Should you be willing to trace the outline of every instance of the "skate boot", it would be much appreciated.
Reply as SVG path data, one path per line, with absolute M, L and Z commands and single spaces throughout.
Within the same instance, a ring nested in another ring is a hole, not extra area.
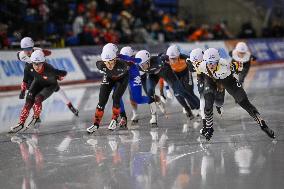
M 157 101 L 157 104 L 161 112 L 165 115 L 166 115 L 165 103 L 164 103 L 160 100 L 161 101 Z
M 201 120 L 203 121 L 203 128 L 200 130 L 200 134 L 204 136 L 205 138 L 206 130 L 206 120 L 205 119 Z
M 75 108 L 72 104 L 73 103 L 71 103 L 67 104 L 67 105 L 70 110 L 75 116 L 79 116 L 79 110 Z
M 166 99 L 165 95 L 163 94 L 161 94 L 160 96 L 160 100 L 163 101 L 161 102 L 165 104 L 167 100 Z
M 223 107 L 220 107 L 216 106 L 217 113 L 221 116 L 223 115 Z
M 155 95 L 155 99 L 156 103 L 161 111 L 164 115 L 166 114 L 165 103 L 160 99 L 163 99 Z
M 128 129 L 127 126 L 127 117 L 122 117 L 119 123 L 119 126 L 120 130 L 127 130 Z
M 27 126 L 26 125 L 25 130 L 29 129 L 31 127 L 38 127 L 37 124 L 39 124 L 41 121 L 39 117 L 34 117 L 34 115 L 32 119 Z
M 99 125 L 95 123 L 86 129 L 89 134 L 91 134 L 99 129 Z
M 131 119 L 132 123 L 134 124 L 138 123 L 138 121 L 139 119 L 137 114 L 133 114 L 132 118 Z
M 150 124 L 154 127 L 158 126 L 157 125 L 157 115 L 155 114 L 153 115 L 151 115 Z
M 112 119 L 108 127 L 108 129 L 112 131 L 116 129 L 117 125 L 117 120 L 116 119 Z
M 205 135 L 204 135 L 207 141 L 208 141 L 212 138 L 214 130 L 213 127 L 207 127 L 205 128 L 206 132 Z
M 153 101 L 150 105 L 151 116 L 150 123 L 152 126 L 157 126 L 157 109 L 155 101 L 154 103 Z
M 10 133 L 16 133 L 23 129 L 24 128 L 24 124 L 22 123 L 18 123 L 18 124 L 10 128 L 9 134 Z
M 187 112 L 185 108 L 183 108 L 183 114 L 187 114 Z
M 264 131 L 269 137 L 274 139 L 275 138 L 274 131 L 268 127 L 264 120 L 260 120 L 260 123 L 259 124 L 263 132 Z
M 194 119 L 195 117 L 190 109 L 186 112 L 186 115 L 189 119 L 190 120 Z

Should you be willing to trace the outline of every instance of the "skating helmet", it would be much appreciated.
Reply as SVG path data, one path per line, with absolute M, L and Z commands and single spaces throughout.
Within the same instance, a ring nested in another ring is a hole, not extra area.
M 236 51 L 241 53 L 245 53 L 248 52 L 248 45 L 247 47 L 246 43 L 242 42 L 238 42 L 235 48 Z
M 217 64 L 219 61 L 220 60 L 220 56 L 218 50 L 214 48 L 207 48 L 209 49 L 205 50 L 203 57 L 203 62 L 204 60 L 206 64 Z
M 103 51 L 106 49 L 110 49 L 108 50 L 112 49 L 116 54 L 118 52 L 118 48 L 115 44 L 111 43 L 106 43 L 108 44 L 104 45 L 102 52 Z
M 175 45 L 171 45 L 167 50 L 166 55 L 170 56 L 168 57 L 171 58 L 178 58 L 180 56 L 180 52 L 177 46 Z
M 25 37 L 21 40 L 20 45 L 22 49 L 32 49 L 34 46 L 34 40 L 33 42 L 32 38 L 28 37 Z
M 201 48 L 195 48 L 197 49 L 193 49 L 190 54 L 190 60 L 192 63 L 201 62 L 203 61 L 203 52 Z
M 44 54 L 42 50 L 35 50 L 31 55 L 31 62 L 36 64 L 45 62 L 45 58 Z
M 151 57 L 149 52 L 146 50 L 140 50 L 140 52 L 139 50 L 135 56 L 135 58 L 137 58 L 141 59 L 141 62 L 139 64 L 140 67 L 145 70 L 145 67 L 147 70 L 147 66 L 145 65 L 149 64 L 150 58 Z
M 102 61 L 110 61 L 116 58 L 117 56 L 116 52 L 112 49 L 114 48 L 110 46 L 108 47 L 103 49 L 102 54 L 101 52 L 101 57 Z
M 123 47 L 120 51 L 120 54 L 125 55 L 131 57 L 135 55 L 133 54 L 135 54 L 133 49 L 129 46 L 125 46 L 127 47 Z

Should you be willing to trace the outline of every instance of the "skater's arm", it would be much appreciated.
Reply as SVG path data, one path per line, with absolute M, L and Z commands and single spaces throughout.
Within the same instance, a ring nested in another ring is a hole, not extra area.
M 30 59 L 31 58 L 27 56 L 24 51 L 21 51 L 17 53 L 17 56 L 18 60 L 19 60 L 26 63 L 32 63 Z
M 27 65 L 26 65 L 24 69 L 24 73 L 23 82 L 27 84 L 30 83 L 32 82 L 30 81 L 32 81 L 34 77 L 31 73 L 30 68 L 31 70 L 31 66 Z
M 124 61 L 131 65 L 134 64 L 139 64 L 141 61 L 141 59 L 139 58 L 130 57 L 126 55 L 119 54 L 118 57 L 120 59 L 123 61 Z
M 96 65 L 98 69 L 99 70 L 103 72 L 105 72 L 103 69 L 105 66 L 103 62 L 104 61 L 98 61 L 97 60 Z
M 67 71 L 63 70 L 60 70 L 53 67 L 52 65 L 45 63 L 45 65 L 44 65 L 47 69 L 48 70 L 53 74 L 56 75 L 57 78 L 61 80 L 63 80 L 61 79 L 67 75 Z
M 250 59 L 250 63 L 255 64 L 257 60 L 257 59 L 258 58 L 253 55 L 251 55 Z
M 61 79 L 67 75 L 67 71 L 63 70 L 55 69 L 56 76 L 61 80 L 63 80 Z
M 189 58 L 187 58 L 185 59 L 187 66 L 188 64 L 188 68 L 190 72 L 197 72 L 196 69 L 192 63 Z

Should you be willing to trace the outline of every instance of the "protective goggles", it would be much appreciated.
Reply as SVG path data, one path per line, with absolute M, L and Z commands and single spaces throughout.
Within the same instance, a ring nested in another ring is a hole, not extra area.
M 27 48 L 23 48 L 23 51 L 32 51 L 33 49 L 33 47 L 29 47 Z
M 36 66 L 43 64 L 45 62 L 32 62 L 33 65 L 38 65 Z
M 147 70 L 149 67 L 149 63 L 150 61 L 149 60 L 145 62 L 139 64 L 139 67 L 143 70 Z

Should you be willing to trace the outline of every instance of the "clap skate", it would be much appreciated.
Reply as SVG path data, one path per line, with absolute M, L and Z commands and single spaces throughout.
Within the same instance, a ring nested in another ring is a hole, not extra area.
M 92 125 L 86 129 L 89 134 L 91 134 L 99 129 L 99 125 L 98 124 L 94 124 Z
M 119 125 L 119 129 L 123 130 L 127 130 L 128 129 L 127 124 L 127 118 L 126 117 L 122 117 L 118 125 Z

